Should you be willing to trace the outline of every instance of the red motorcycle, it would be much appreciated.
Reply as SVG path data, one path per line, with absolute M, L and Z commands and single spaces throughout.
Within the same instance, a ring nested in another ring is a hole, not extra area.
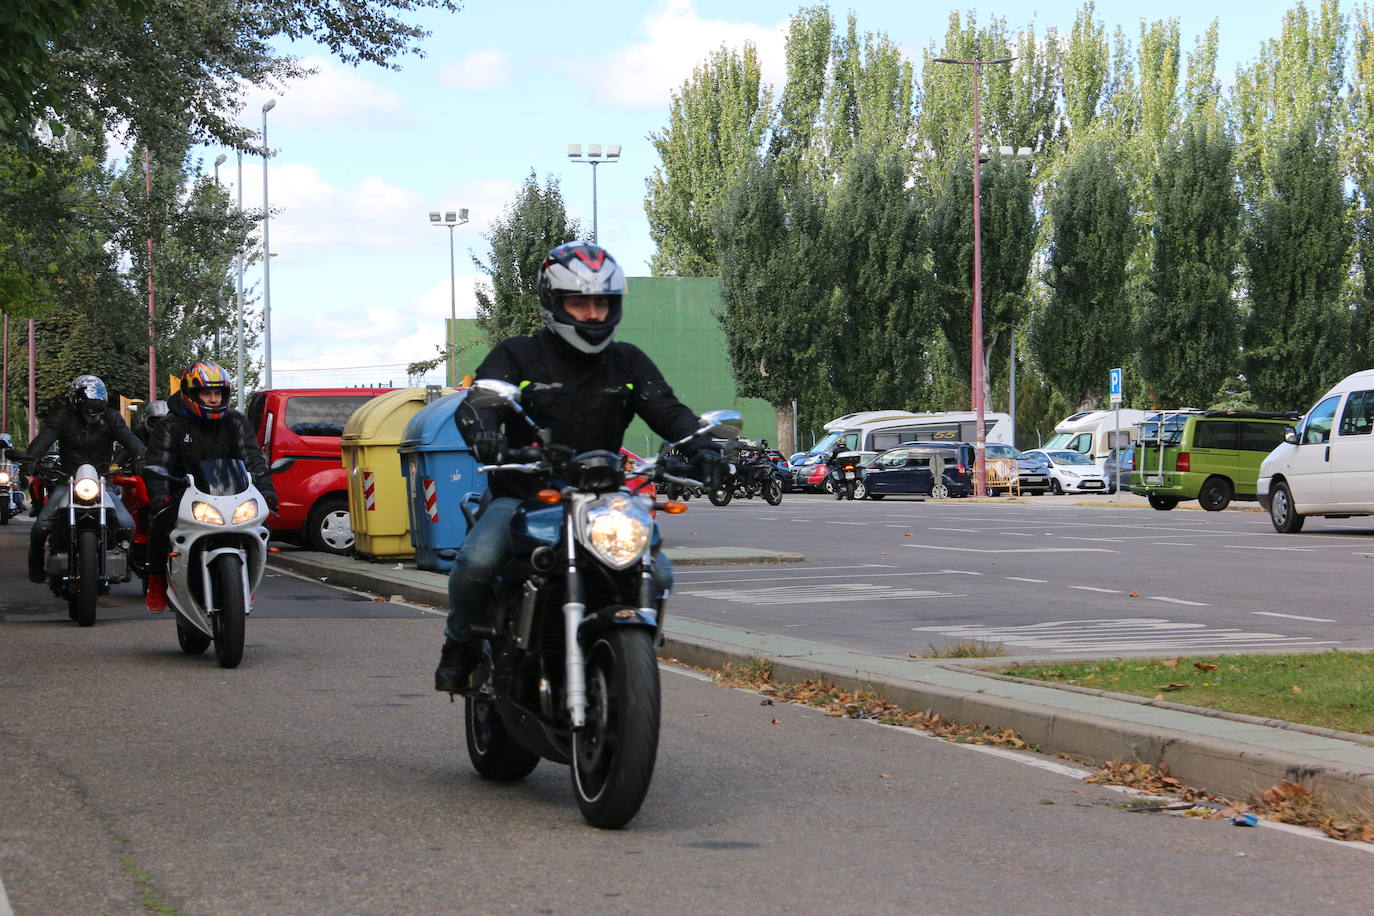
M 149 526 L 148 509 L 150 502 L 144 479 L 138 475 L 123 472 L 112 475 L 111 480 L 120 487 L 121 501 L 134 519 L 135 528 L 128 552 L 130 570 L 142 579 L 144 594 L 147 592 L 148 558 L 148 530 Z

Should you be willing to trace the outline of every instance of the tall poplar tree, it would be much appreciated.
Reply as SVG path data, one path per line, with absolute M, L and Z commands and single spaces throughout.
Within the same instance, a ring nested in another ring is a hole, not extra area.
M 1030 346 L 1047 380 L 1072 406 L 1093 406 L 1106 385 L 1108 369 L 1123 364 L 1129 342 L 1131 310 L 1125 296 L 1128 260 L 1133 246 L 1133 225 L 1126 183 L 1111 153 L 1102 143 L 1088 143 L 1075 152 L 1059 178 L 1051 204 L 1054 243 L 1049 254 L 1048 282 L 1050 298 L 1031 324 Z
M 1153 257 L 1139 335 L 1142 374 L 1159 404 L 1208 407 L 1222 382 L 1234 373 L 1239 356 L 1240 315 L 1232 290 L 1239 259 L 1240 205 L 1232 168 L 1232 143 L 1225 134 L 1202 118 L 1190 122 L 1162 154 L 1152 187 L 1158 210 L 1153 232 Z
M 1346 270 L 1351 242 L 1351 230 L 1336 151 L 1331 143 L 1322 141 L 1315 123 L 1291 132 L 1280 146 L 1268 174 L 1273 191 L 1260 205 L 1245 250 L 1249 276 L 1251 311 L 1245 333 L 1244 369 L 1257 405 L 1265 410 L 1300 410 L 1350 369 L 1350 317 L 1345 301 Z

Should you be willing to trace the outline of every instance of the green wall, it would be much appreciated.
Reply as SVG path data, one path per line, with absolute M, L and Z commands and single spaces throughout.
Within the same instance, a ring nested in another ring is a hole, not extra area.
M 744 434 L 751 438 L 776 439 L 776 422 L 773 408 L 762 399 L 736 397 L 724 337 L 713 312 L 721 308 L 719 278 L 672 278 L 632 277 L 628 279 L 624 314 L 615 338 L 637 345 L 654 360 L 680 399 L 697 412 L 727 408 L 739 410 L 745 417 Z M 458 319 L 450 330 L 450 339 L 460 347 L 455 370 L 457 379 L 475 370 L 490 349 L 481 338 L 474 319 Z M 642 420 L 636 419 L 626 432 L 625 447 L 638 453 L 655 452 L 659 443 Z

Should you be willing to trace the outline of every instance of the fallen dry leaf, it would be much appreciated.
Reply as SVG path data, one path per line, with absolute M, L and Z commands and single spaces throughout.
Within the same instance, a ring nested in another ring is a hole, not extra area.
M 1190 684 L 1173 683 L 1161 685 L 1156 685 L 1154 689 L 1162 691 L 1172 691 L 1181 689 L 1190 688 L 1194 685 Z
M 780 724 L 780 720 L 776 717 L 771 720 L 771 724 Z
M 1218 669 L 1218 666 L 1213 664 L 1201 663 L 1195 662 L 1193 666 L 1197 669 L 1203 671 L 1214 671 Z
M 1298 694 L 1302 694 L 1303 690 L 1297 685 L 1292 685 L 1291 689 L 1293 693 Z
M 1178 666 L 1180 660 L 1176 658 L 1174 659 L 1162 661 L 1162 666 L 1172 668 Z
M 905 537 L 910 537 L 914 536 L 914 532 L 912 532 L 908 531 L 903 533 L 904 538 Z
M 1136 591 L 1132 590 L 1133 591 L 1129 592 L 1128 597 L 1138 597 L 1138 593 Z
M 765 706 L 770 706 L 774 705 L 774 701 L 771 699 L 763 699 L 760 703 L 760 705 Z
M 1163 700 L 1164 698 L 1163 694 L 1161 693 L 1162 694 L 1158 694 L 1152 699 L 1159 700 Z
M 880 773 L 879 776 L 884 779 L 890 779 L 891 775 L 890 774 Z
M 882 556 L 889 556 L 891 552 L 880 552 L 879 555 Z

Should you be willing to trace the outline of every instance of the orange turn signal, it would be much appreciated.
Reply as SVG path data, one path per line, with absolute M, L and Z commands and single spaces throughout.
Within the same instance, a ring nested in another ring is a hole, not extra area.
M 539 500 L 548 504 L 555 504 L 561 502 L 561 495 L 560 491 L 553 489 L 544 489 L 539 491 L 536 495 Z
M 688 506 L 684 502 L 670 500 L 663 503 L 660 508 L 669 514 L 680 514 L 688 510 Z

